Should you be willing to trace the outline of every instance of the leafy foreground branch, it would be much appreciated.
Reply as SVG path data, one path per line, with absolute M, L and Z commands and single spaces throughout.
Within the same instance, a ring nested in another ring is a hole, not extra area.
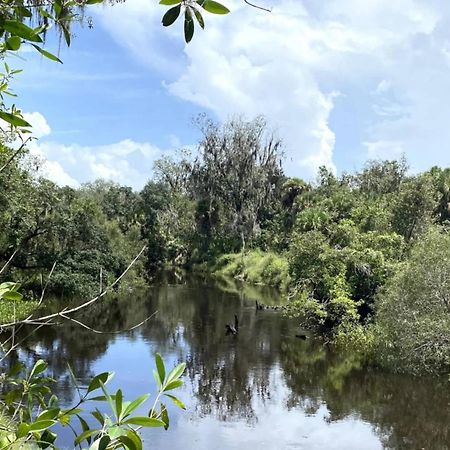
M 169 415 L 163 399 L 168 399 L 178 407 L 185 409 L 183 402 L 169 392 L 183 386 L 181 377 L 185 369 L 185 363 L 181 363 L 167 373 L 162 357 L 158 352 L 155 357 L 156 368 L 154 375 L 158 388 L 153 404 L 146 415 L 141 413 L 151 395 L 145 394 L 131 401 L 125 401 L 121 388 L 113 394 L 108 391 L 106 386 L 113 376 L 113 372 L 104 372 L 94 377 L 87 386 L 79 386 L 69 366 L 69 372 L 79 396 L 78 402 L 69 408 L 63 408 L 52 391 L 55 380 L 45 375 L 47 364 L 41 360 L 37 361 L 30 372 L 26 372 L 22 363 L 16 363 L 10 371 L 2 376 L 1 382 L 5 392 L 0 397 L 0 413 L 3 413 L 3 419 L 0 423 L 0 450 L 38 447 L 44 449 L 58 449 L 58 435 L 51 429 L 58 425 L 70 428 L 74 435 L 74 446 L 81 449 L 98 450 L 118 449 L 139 450 L 143 448 L 143 442 L 139 431 L 143 428 L 162 427 L 167 430 L 169 426 Z M 97 405 L 106 403 L 109 409 L 108 413 L 101 411 Z

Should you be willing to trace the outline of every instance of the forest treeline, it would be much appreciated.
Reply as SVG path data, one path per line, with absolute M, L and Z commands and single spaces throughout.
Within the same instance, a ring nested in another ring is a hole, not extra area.
M 231 275 L 251 282 L 271 284 L 281 288 L 289 298 L 289 312 L 305 326 L 327 333 L 337 342 L 363 344 L 383 364 L 400 369 L 441 372 L 450 368 L 450 168 L 435 167 L 423 173 L 411 175 L 405 160 L 368 162 L 359 172 L 337 176 L 321 167 L 316 181 L 311 183 L 284 175 L 282 142 L 271 134 L 263 117 L 250 121 L 233 119 L 221 126 L 204 117 L 198 121 L 202 136 L 195 154 L 182 153 L 156 161 L 153 177 L 140 192 L 108 181 L 99 180 L 76 189 L 58 186 L 44 178 L 35 177 L 32 157 L 25 155 L 15 160 L 0 175 L 0 264 L 12 261 L 0 280 L 12 279 L 22 282 L 26 288 L 37 293 L 55 261 L 57 265 L 48 288 L 61 295 L 93 294 L 121 273 L 143 245 L 148 245 L 145 256 L 133 269 L 128 286 L 152 276 L 159 267 L 174 265 Z M 1 163 L 10 157 L 12 151 L 4 144 L 0 153 Z

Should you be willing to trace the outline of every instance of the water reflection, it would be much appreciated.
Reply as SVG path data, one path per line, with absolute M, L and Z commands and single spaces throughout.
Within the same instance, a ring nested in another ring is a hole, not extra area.
M 417 379 L 388 375 L 362 367 L 358 358 L 350 354 L 335 354 L 316 340 L 301 341 L 295 338 L 295 323 L 275 312 L 255 310 L 255 299 L 273 305 L 279 298 L 274 291 L 251 287 L 246 290 L 231 281 L 213 282 L 198 278 L 179 276 L 163 280 L 147 292 L 108 299 L 76 317 L 92 327 L 108 331 L 115 331 L 131 327 L 156 310 L 158 315 L 139 330 L 119 335 L 95 334 L 72 323 L 56 328 L 40 329 L 21 350 L 21 355 L 31 360 L 41 357 L 49 361 L 53 376 L 59 380 L 58 393 L 69 404 L 75 393 L 70 385 L 66 363 L 70 363 L 79 379 L 86 380 L 96 371 L 116 370 L 116 382 L 130 396 L 149 391 L 151 384 L 149 375 L 154 351 L 160 351 L 173 364 L 181 360 L 187 361 L 186 388 L 181 395 L 188 404 L 188 412 L 174 415 L 170 432 L 153 431 L 147 437 L 147 449 L 163 445 L 172 449 L 238 449 L 255 445 L 262 449 L 305 448 L 310 449 L 450 449 L 450 387 L 446 381 Z M 238 336 L 225 336 L 225 325 L 232 322 L 237 313 L 240 327 Z

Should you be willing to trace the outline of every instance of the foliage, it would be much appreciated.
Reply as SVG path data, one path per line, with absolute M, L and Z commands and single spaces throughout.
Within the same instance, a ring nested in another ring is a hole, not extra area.
M 393 369 L 416 371 L 436 371 L 449 370 L 450 364 L 450 236 L 447 232 L 433 229 L 415 245 L 410 258 L 396 275 L 391 279 L 377 297 L 377 326 L 379 346 L 378 351 L 381 363 Z
M 229 276 L 246 281 L 253 284 L 263 284 L 280 288 L 282 290 L 286 290 L 289 285 L 289 281 L 288 262 L 284 257 L 271 252 L 263 252 L 255 250 L 242 254 L 226 254 L 219 257 L 213 264 L 212 272 L 218 275 Z
M 228 8 L 220 3 L 213 0 L 200 0 L 196 1 L 192 0 L 160 0 L 159 4 L 171 6 L 171 7 L 164 15 L 162 19 L 163 26 L 171 26 L 180 16 L 184 16 L 184 35 L 186 43 L 189 43 L 193 38 L 196 21 L 203 30 L 205 27 L 205 23 L 201 11 L 205 11 L 214 14 L 222 15 L 227 14 L 230 12 Z
M 26 287 L 40 293 L 43 277 L 45 279 L 56 261 L 56 268 L 50 280 L 49 289 L 67 295 L 86 295 L 98 292 L 101 284 L 105 286 L 113 281 L 125 268 L 131 256 L 136 254 L 141 247 L 141 215 L 140 197 L 128 188 L 123 188 L 112 183 L 99 182 L 87 185 L 78 190 L 66 187 L 61 188 L 45 179 L 36 177 L 28 166 L 31 160 L 24 153 L 13 161 L 0 175 L 0 263 L 5 264 L 13 256 L 9 266 L 8 278 L 25 282 Z M 133 276 L 127 279 L 127 283 L 133 283 L 143 275 L 143 267 L 138 264 L 133 269 Z M 6 159 L 12 150 L 0 146 Z
M 145 394 L 131 401 L 125 401 L 121 388 L 112 394 L 107 389 L 107 384 L 115 374 L 106 372 L 93 377 L 87 386 L 79 386 L 72 372 L 72 380 L 79 394 L 79 401 L 69 408 L 61 406 L 58 399 L 52 392 L 51 386 L 56 381 L 46 375 L 47 364 L 39 359 L 28 373 L 19 361 L 3 376 L 2 383 L 10 388 L 0 396 L 0 407 L 3 419 L 3 428 L 0 432 L 0 444 L 3 448 L 16 446 L 22 448 L 29 444 L 36 444 L 41 448 L 58 448 L 58 436 L 52 429 L 57 425 L 70 428 L 74 433 L 74 446 L 96 450 L 100 449 L 109 450 L 121 448 L 127 450 L 141 450 L 143 446 L 139 431 L 142 427 L 162 427 L 167 430 L 169 426 L 169 418 L 167 408 L 161 400 L 165 398 L 181 408 L 185 408 L 183 403 L 171 392 L 183 385 L 181 377 L 185 369 L 185 363 L 180 364 L 167 373 L 162 357 L 157 353 L 155 357 L 156 368 L 154 376 L 157 383 L 158 391 L 152 406 L 147 415 L 140 412 L 151 395 Z M 105 403 L 111 408 L 109 413 L 102 412 L 97 405 Z M 93 409 L 89 413 L 96 422 L 95 426 L 91 425 L 92 421 L 88 422 L 88 411 L 92 404 Z

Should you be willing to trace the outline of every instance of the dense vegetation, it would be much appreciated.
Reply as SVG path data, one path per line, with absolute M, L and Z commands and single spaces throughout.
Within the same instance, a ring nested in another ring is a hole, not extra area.
M 450 330 L 448 288 L 450 261 L 449 221 L 450 217 L 450 169 L 433 168 L 422 174 L 410 175 L 405 161 L 370 161 L 359 173 L 336 176 L 323 167 L 315 184 L 288 177 L 283 174 L 281 142 L 271 135 L 262 117 L 249 122 L 236 118 L 221 126 L 201 117 L 199 124 L 202 135 L 196 154 L 180 153 L 176 159 L 163 158 L 155 164 L 155 175 L 140 192 L 105 181 L 94 182 L 77 189 L 61 187 L 32 175 L 27 156 L 15 161 L 1 174 L 0 259 L 4 264 L 16 251 L 8 274 L 36 291 L 53 264 L 58 262 L 49 287 L 56 292 L 69 295 L 98 292 L 100 270 L 105 284 L 119 275 L 130 259 L 144 244 L 148 245 L 144 263 L 135 267 L 131 283 L 144 279 L 164 265 L 184 266 L 229 275 L 255 283 L 271 284 L 281 288 L 290 299 L 290 314 L 298 318 L 303 325 L 329 335 L 338 342 L 362 342 L 376 352 L 379 360 L 393 368 L 438 371 L 448 368 Z M 1 158 L 8 158 L 9 149 L 2 147 Z

